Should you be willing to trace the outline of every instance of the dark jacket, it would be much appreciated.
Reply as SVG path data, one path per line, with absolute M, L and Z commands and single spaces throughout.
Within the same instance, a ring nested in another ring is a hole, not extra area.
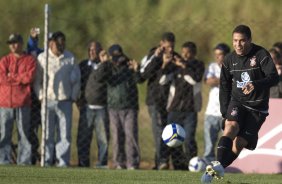
M 80 96 L 77 103 L 78 105 L 79 106 L 84 105 L 86 104 L 85 93 L 86 84 L 89 78 L 90 74 L 93 69 L 92 65 L 90 64 L 93 62 L 88 59 L 86 59 L 82 61 L 79 64 L 79 65 L 81 76 L 81 87 L 80 92 L 81 90 Z
M 139 72 L 135 72 L 128 68 L 129 67 L 125 64 L 121 66 L 115 66 L 113 65 L 112 69 L 112 73 L 111 80 L 109 80 L 108 87 L 108 106 L 109 108 L 121 110 L 122 109 L 138 109 L 138 93 L 137 84 L 136 84 L 140 79 L 140 77 Z
M 107 62 L 102 63 L 98 63 L 97 68 L 95 69 L 93 68 L 86 83 L 85 94 L 85 98 L 88 105 L 95 105 L 106 106 L 107 104 L 107 84 L 108 82 L 111 78 L 112 73 L 111 68 L 111 63 L 107 61 Z
M 159 57 L 155 57 L 154 54 L 156 48 L 152 48 L 147 56 L 147 60 L 146 63 L 142 66 L 140 72 L 141 76 L 144 80 L 148 80 L 147 83 L 147 91 L 146 104 L 149 105 L 155 105 L 158 110 L 163 110 L 166 108 L 169 90 L 169 85 L 160 85 L 159 82 L 160 78 L 162 74 L 161 68 L 163 61 L 161 56 Z M 170 65 L 168 69 L 173 70 L 173 66 Z M 178 55 L 175 51 L 172 55 Z
M 235 101 L 239 102 L 243 105 L 259 111 L 268 111 L 269 91 L 270 87 L 277 84 L 279 79 L 278 76 L 277 71 L 269 53 L 263 48 L 257 45 L 253 44 L 252 48 L 248 54 L 244 56 L 237 55 L 234 51 L 225 57 L 221 71 L 220 82 L 220 107 L 223 117 L 225 117 L 229 103 L 231 99 Z M 246 95 L 242 92 L 242 88 L 247 82 L 252 82 L 254 86 L 254 90 L 250 94 Z
M 279 81 L 277 85 L 271 87 L 270 90 L 270 98 L 282 98 L 282 75 L 279 75 Z
M 169 83 L 170 85 L 170 89 L 168 102 L 167 107 L 168 112 L 174 111 L 181 112 L 191 112 L 196 111 L 195 108 L 194 87 L 195 88 L 201 87 L 195 85 L 200 82 L 202 80 L 205 68 L 204 69 L 204 64 L 202 61 L 196 60 L 190 60 L 192 61 L 188 61 L 184 62 L 185 66 L 186 66 L 184 69 L 180 67 L 175 67 L 177 68 L 173 71 L 167 71 L 167 67 L 162 70 L 162 76 L 160 80 L 161 85 L 162 84 Z M 200 89 L 196 90 L 200 92 Z M 202 102 L 198 102 L 196 103 L 200 103 Z

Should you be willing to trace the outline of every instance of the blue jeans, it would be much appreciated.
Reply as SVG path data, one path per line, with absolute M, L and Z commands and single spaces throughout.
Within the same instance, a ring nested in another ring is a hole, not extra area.
M 85 106 L 80 109 L 80 113 L 78 133 L 77 142 L 78 152 L 79 166 L 86 167 L 90 166 L 90 160 L 89 158 L 90 154 L 90 150 L 93 133 L 93 129 L 95 132 L 98 148 L 98 161 L 97 166 L 105 166 L 107 165 L 108 157 L 108 142 L 109 138 L 108 134 L 109 124 L 107 109 L 106 108 L 100 109 L 90 109 L 89 107 Z
M 11 143 L 13 127 L 14 119 L 15 118 L 16 120 L 18 132 L 18 149 L 17 164 L 20 165 L 27 165 L 31 164 L 31 144 L 29 140 L 30 126 L 30 107 L 22 107 L 20 108 L 0 108 L 0 164 L 8 164 L 12 163 L 11 152 Z
M 204 127 L 204 136 L 205 146 L 204 155 L 203 159 L 208 163 L 215 160 L 215 147 L 218 137 L 218 135 L 221 129 L 222 117 L 218 116 L 208 115 L 205 116 Z
M 154 140 L 155 146 L 155 163 L 156 167 L 163 163 L 168 163 L 169 159 L 169 149 L 165 144 L 162 139 L 161 135 L 163 130 L 166 125 L 167 119 L 167 112 L 162 112 L 158 111 L 155 105 L 149 105 L 148 108 L 149 113 L 152 123 L 152 127 Z
M 179 124 L 184 128 L 186 135 L 184 142 L 185 153 L 187 161 L 189 161 L 192 157 L 197 156 L 198 148 L 197 149 L 197 144 L 195 138 L 196 129 L 197 125 L 197 112 L 169 112 L 168 117 L 168 123 L 175 123 Z
M 54 158 L 52 157 L 56 156 L 58 162 L 56 166 L 63 167 L 69 166 L 70 157 L 71 139 L 72 115 L 72 101 L 50 101 L 49 99 L 47 107 L 46 136 L 45 159 L 45 164 L 48 166 L 52 165 Z M 42 106 L 42 117 L 44 116 L 43 111 L 44 113 L 44 106 Z M 56 152 L 54 156 L 54 149 L 54 148 L 56 144 Z M 56 139 L 54 138 L 56 134 Z

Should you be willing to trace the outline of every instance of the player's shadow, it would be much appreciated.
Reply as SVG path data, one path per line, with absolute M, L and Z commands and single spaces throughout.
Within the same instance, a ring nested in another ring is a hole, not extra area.
M 233 167 L 228 167 L 224 170 L 228 173 L 243 173 L 239 168 Z

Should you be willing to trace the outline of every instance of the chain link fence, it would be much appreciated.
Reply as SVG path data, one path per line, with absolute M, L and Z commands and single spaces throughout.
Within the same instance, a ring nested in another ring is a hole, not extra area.
M 75 67 L 79 67 L 82 80 L 79 81 L 80 85 L 86 85 L 81 89 L 85 91 L 86 98 L 82 97 L 79 101 L 72 99 L 71 106 L 67 105 L 69 110 L 64 118 L 72 124 L 67 126 L 71 131 L 69 141 L 60 146 L 53 144 L 49 147 L 50 165 L 59 164 L 62 158 L 69 154 L 69 163 L 65 166 L 87 166 L 101 168 L 107 168 L 150 169 L 154 168 L 165 169 L 173 167 L 161 163 L 169 163 L 166 159 L 160 160 L 161 155 L 166 151 L 167 147 L 161 143 L 160 132 L 166 123 L 170 123 L 167 119 L 167 112 L 164 108 L 158 109 L 150 104 L 145 104 L 150 81 L 148 77 L 142 76 L 142 66 L 141 61 L 145 55 L 150 56 L 150 49 L 159 45 L 164 32 L 170 31 L 175 34 L 176 40 L 174 50 L 180 54 L 182 44 L 188 41 L 196 42 L 197 48 L 197 58 L 205 63 L 206 70 L 209 62 L 214 61 L 213 52 L 215 45 L 221 42 L 225 42 L 231 46 L 231 32 L 234 26 L 241 23 L 249 24 L 252 30 L 254 42 L 268 48 L 275 42 L 280 40 L 278 33 L 281 27 L 281 21 L 270 22 L 253 20 L 230 20 L 223 17 L 216 19 L 208 19 L 199 15 L 195 18 L 185 17 L 178 19 L 169 20 L 160 16 L 154 16 L 143 18 L 144 14 L 137 13 L 129 18 L 121 12 L 116 16 L 112 15 L 102 18 L 98 15 L 87 18 L 88 14 L 84 12 L 85 18 L 78 22 L 76 16 L 66 17 L 58 12 L 59 7 L 55 7 L 50 15 L 50 32 L 63 31 L 66 37 L 66 48 L 74 54 L 75 64 L 70 63 L 71 67 L 66 73 L 71 74 Z M 32 162 L 38 165 L 40 160 L 41 124 L 41 104 L 34 92 L 32 102 L 30 132 L 30 141 L 32 145 L 33 158 Z M 203 128 L 204 116 L 208 99 L 209 87 L 202 83 L 203 108 L 196 114 L 198 118 L 195 138 L 197 142 L 198 152 L 191 154 L 200 156 L 204 153 Z M 89 63 L 91 49 L 98 53 L 103 49 L 113 56 L 110 64 L 120 59 L 126 63 L 125 68 L 117 68 L 112 65 L 104 66 L 103 73 L 94 73 L 101 67 L 97 62 Z M 19 134 L 17 126 L 13 126 L 11 153 L 12 162 L 16 163 L 20 153 L 18 145 Z M 51 99 L 48 108 L 53 108 L 48 114 L 55 113 L 50 123 L 59 122 L 63 116 L 59 116 L 59 110 L 64 111 L 64 104 L 58 104 L 57 100 Z M 20 28 L 10 25 L 11 32 L 20 32 L 23 36 L 26 42 L 29 35 L 29 30 L 33 24 L 24 25 Z M 37 18 L 26 15 L 24 19 L 28 21 L 35 19 L 35 25 L 41 28 L 38 46 L 43 45 L 43 26 Z M 113 57 L 121 51 L 118 46 L 108 50 L 113 44 L 119 44 L 124 54 L 122 59 Z M 169 95 L 167 89 L 160 88 L 152 92 L 153 97 L 165 92 Z M 134 64 L 129 62 L 133 58 L 141 65 L 138 69 L 139 72 L 133 72 Z M 52 129 L 52 133 L 55 138 L 54 142 L 62 139 L 62 135 Z M 1 35 L 2 50 L 6 50 L 5 42 L 8 38 Z M 169 153 L 171 157 L 184 156 L 176 150 L 176 154 Z M 103 86 L 97 81 L 102 75 L 105 82 Z M 163 103 L 168 99 L 158 99 L 157 103 Z M 2 139 L 5 133 L 3 127 L 0 134 Z M 55 74 L 48 73 L 49 80 L 56 80 L 50 76 Z M 97 99 L 91 98 L 99 93 Z M 6 11 L 7 15 L 15 12 Z M 59 149 L 70 149 L 65 152 Z M 64 103 L 70 99 L 62 99 Z M 106 99 L 107 103 L 99 102 Z M 185 158 L 186 166 L 189 159 Z M 61 75 L 57 69 L 56 75 Z M 25 11 L 17 14 L 24 15 Z M 157 71 L 148 74 L 154 75 Z M 53 72 L 52 67 L 48 72 Z M 63 84 L 58 83 L 59 88 Z M 2 123 L 5 118 L 1 117 Z M 68 76 L 75 78 L 79 76 Z M 56 157 L 59 153 L 60 159 Z M 151 11 L 147 13 L 153 15 Z M 267 25 L 272 25 L 270 29 Z M 94 38 L 95 42 L 90 42 Z M 6 53 L 2 51 L 2 56 Z M 89 103 L 93 99 L 93 104 Z M 183 169 L 183 165 L 178 168 Z M 101 43 L 100 47 L 97 42 Z

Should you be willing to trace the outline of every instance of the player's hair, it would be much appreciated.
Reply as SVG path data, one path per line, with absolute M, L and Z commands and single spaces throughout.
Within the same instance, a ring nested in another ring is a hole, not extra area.
M 195 43 L 190 41 L 185 42 L 182 46 L 182 48 L 186 48 L 190 49 L 190 50 L 195 56 L 197 53 L 197 47 Z
M 248 26 L 244 25 L 237 25 L 239 26 L 235 27 L 234 31 L 233 29 L 232 35 L 235 33 L 239 33 L 243 34 L 249 39 L 253 38 L 252 37 L 251 32 L 251 30 Z
M 163 32 L 161 39 L 162 41 L 175 42 L 175 37 L 174 33 L 170 32 L 165 32 L 164 34 Z

